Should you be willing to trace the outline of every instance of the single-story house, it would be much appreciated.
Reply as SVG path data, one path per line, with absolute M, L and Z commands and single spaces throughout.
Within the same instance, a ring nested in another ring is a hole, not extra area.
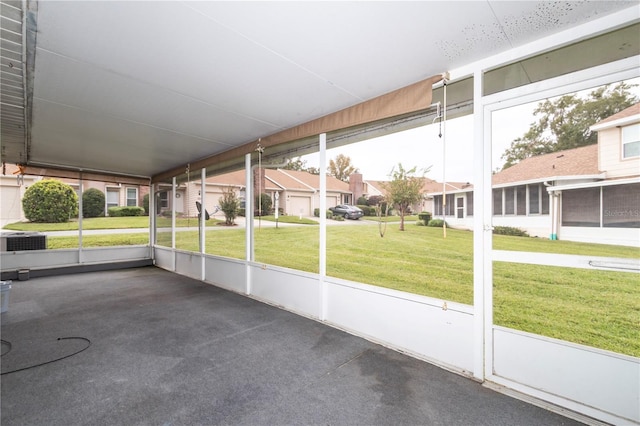
M 530 235 L 554 239 L 636 246 L 640 246 L 640 102 L 592 126 L 590 130 L 598 132 L 598 143 L 586 146 L 528 158 L 494 175 L 492 179 L 493 195 L 493 225 L 516 227 L 527 231 Z M 473 203 L 473 188 L 470 184 L 465 188 L 444 191 L 447 197 L 447 208 L 443 215 L 451 226 L 472 229 Z M 427 194 L 434 198 L 434 216 L 442 216 L 442 190 Z
M 35 175 L 22 175 L 17 165 L 11 164 L 4 164 L 2 173 L 0 177 L 0 195 L 1 199 L 0 228 L 8 224 L 26 220 L 22 207 L 22 198 L 26 190 L 34 183 L 45 178 Z M 87 178 L 82 180 L 83 192 L 93 187 L 105 193 L 105 216 L 109 207 L 124 206 L 137 206 L 142 207 L 144 196 L 149 193 L 149 185 L 143 185 L 138 180 L 129 178 L 99 175 L 92 173 Z M 80 184 L 77 178 L 60 176 L 53 178 L 69 185 L 79 194 Z
M 277 205 L 281 212 L 286 215 L 313 216 L 315 208 L 319 208 L 320 176 L 303 171 L 263 168 L 262 179 L 256 168 L 254 183 L 256 192 L 265 193 L 271 197 L 273 208 Z M 233 188 L 242 204 L 245 199 L 246 178 L 244 169 L 219 175 L 208 177 L 205 184 L 206 190 L 204 204 L 209 214 L 224 214 L 218 211 L 219 200 L 226 188 Z M 326 179 L 327 185 L 326 201 L 328 208 L 343 203 L 352 203 L 353 195 L 349 188 L 349 184 L 327 175 Z M 195 180 L 178 188 L 177 194 L 182 194 L 187 204 L 183 207 L 190 216 L 197 216 L 196 202 L 201 200 L 201 184 L 199 180 Z

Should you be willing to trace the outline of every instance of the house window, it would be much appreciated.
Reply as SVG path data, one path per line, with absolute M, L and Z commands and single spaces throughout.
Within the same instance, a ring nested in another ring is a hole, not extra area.
M 542 185 L 541 194 L 541 206 L 542 214 L 547 215 L 549 214 L 549 194 L 545 187 L 543 186 Z
M 503 191 L 502 189 L 494 189 L 493 192 L 493 215 L 502 215 L 503 213 L 503 199 L 502 195 Z
M 460 196 L 455 198 L 456 206 L 456 218 L 460 219 L 464 218 L 464 208 L 465 196 Z
M 165 209 L 168 208 L 168 191 L 163 191 L 158 194 L 159 206 L 161 209 Z
M 586 188 L 584 189 L 566 190 L 562 192 L 562 226 L 591 227 L 600 227 L 600 188 Z
M 529 185 L 529 214 L 540 214 L 540 193 L 539 189 L 540 189 L 538 184 L 534 185 Z
M 434 215 L 437 216 L 441 216 L 442 214 L 442 197 L 441 195 L 438 195 L 434 196 Z
M 119 206 L 119 189 L 107 189 L 106 195 L 107 209 L 111 207 L 115 207 Z
M 467 212 L 467 216 L 473 216 L 473 192 L 467 192 L 466 194 Z
M 526 211 L 526 186 L 522 185 L 515 188 L 516 192 L 516 209 L 517 215 L 526 216 L 527 212 Z
M 455 203 L 455 198 L 453 194 L 447 194 L 446 197 L 445 215 L 448 216 L 454 216 L 455 208 L 454 201 Z
M 603 227 L 631 228 L 640 228 L 640 183 L 633 184 L 609 186 L 603 187 L 603 204 L 602 208 L 603 218 Z
M 126 193 L 127 194 L 126 203 L 127 206 L 137 206 L 138 198 L 138 193 L 137 188 L 127 188 Z
M 636 157 L 640 157 L 640 123 L 628 126 L 622 128 L 622 147 L 623 159 L 631 158 Z
M 504 212 L 505 215 L 511 215 L 515 214 L 515 187 L 509 187 L 504 189 L 504 196 L 505 200 L 504 205 L 505 205 Z

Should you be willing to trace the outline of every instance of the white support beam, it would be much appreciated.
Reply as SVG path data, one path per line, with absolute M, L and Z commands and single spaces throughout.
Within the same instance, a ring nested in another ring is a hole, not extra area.
M 320 229 L 319 242 L 319 257 L 320 303 L 319 315 L 321 320 L 326 320 L 326 292 L 327 292 L 325 280 L 326 274 L 326 256 L 327 236 L 326 231 L 327 221 L 326 217 L 327 205 L 326 195 L 327 189 L 327 182 L 325 170 L 327 169 L 326 158 L 326 134 L 319 135 L 319 159 L 320 181 L 319 208 Z

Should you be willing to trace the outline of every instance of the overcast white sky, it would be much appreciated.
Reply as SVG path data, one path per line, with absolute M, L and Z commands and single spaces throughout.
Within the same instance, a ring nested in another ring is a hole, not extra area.
M 426 176 L 438 181 L 462 182 L 473 182 L 473 115 L 448 120 L 446 127 L 446 160 L 443 164 L 443 141 L 438 136 L 439 132 L 437 124 L 430 125 L 357 143 L 327 151 L 327 162 L 341 153 L 351 158 L 351 163 L 360 170 L 365 180 L 388 180 L 391 170 L 400 162 L 405 169 L 416 167 L 420 170 L 431 167 Z M 493 113 L 493 140 L 492 171 L 502 166 L 501 156 L 514 139 L 522 136 L 537 119 L 533 115 L 533 109 L 537 106 L 537 102 Z M 302 157 L 308 166 L 318 167 L 318 158 L 317 153 Z M 636 87 L 633 92 L 640 97 L 640 88 Z M 640 79 L 634 79 L 628 83 L 639 84 Z

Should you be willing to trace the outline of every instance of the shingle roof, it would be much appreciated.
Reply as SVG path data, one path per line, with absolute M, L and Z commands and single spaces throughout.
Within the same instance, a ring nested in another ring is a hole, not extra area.
M 284 170 L 279 169 L 278 171 L 299 180 L 305 184 L 315 189 L 319 189 L 320 179 L 320 175 L 317 175 L 302 171 Z M 338 179 L 332 176 L 327 175 L 326 178 L 327 190 L 348 193 L 350 193 L 349 184 Z
M 231 172 L 220 175 L 217 175 L 207 178 L 207 183 L 213 183 L 221 185 L 226 185 L 244 187 L 246 183 L 245 176 L 245 170 L 239 170 Z
M 598 122 L 593 126 L 599 126 L 603 124 L 636 115 L 640 115 L 640 103 L 631 106 L 605 119 Z
M 492 178 L 492 184 L 496 185 L 509 183 L 549 179 L 560 177 L 592 175 L 596 175 L 600 173 L 598 169 L 598 146 L 596 144 L 586 146 L 528 158 L 496 174 Z
M 277 170 L 271 169 L 266 169 L 265 174 L 267 179 L 272 181 L 281 187 L 281 189 L 294 190 L 312 192 L 313 188 L 285 173 L 278 169 Z
M 276 169 L 265 169 L 265 189 L 270 190 L 275 190 L 282 189 L 308 191 L 319 190 L 319 184 L 320 176 L 311 174 L 303 171 L 299 171 Z M 228 185 L 241 187 L 245 186 L 245 170 L 239 170 L 230 173 L 209 177 L 206 182 L 222 185 Z M 327 176 L 327 191 L 350 193 L 349 184 L 341 181 L 332 176 Z

